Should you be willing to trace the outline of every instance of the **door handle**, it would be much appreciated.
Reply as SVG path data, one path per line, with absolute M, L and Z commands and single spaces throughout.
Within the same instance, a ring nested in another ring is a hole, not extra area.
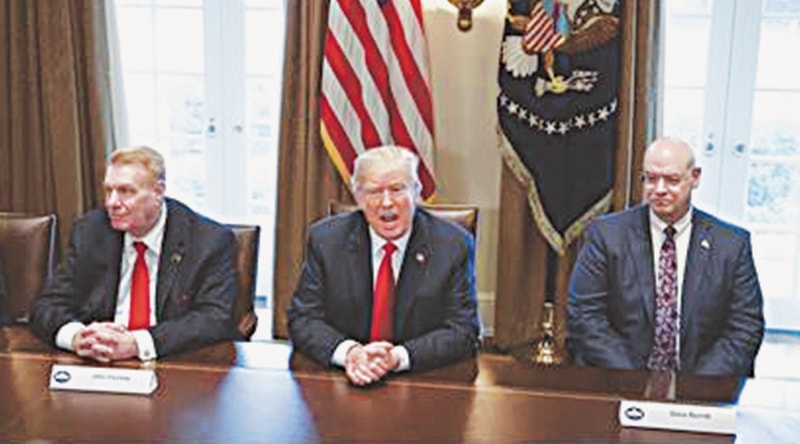
M 715 148 L 713 138 L 713 133 L 709 133 L 707 137 L 707 140 L 703 150 L 704 155 L 709 157 L 713 155 L 714 154 Z

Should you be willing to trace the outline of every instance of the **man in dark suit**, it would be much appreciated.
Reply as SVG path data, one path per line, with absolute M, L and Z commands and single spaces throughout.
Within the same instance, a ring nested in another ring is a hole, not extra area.
M 648 147 L 644 157 L 642 178 L 645 204 L 597 219 L 588 229 L 571 278 L 568 308 L 569 346 L 577 365 L 627 369 L 647 369 L 711 375 L 752 375 L 755 356 L 763 339 L 764 327 L 762 294 L 753 261 L 749 232 L 722 221 L 691 206 L 691 191 L 699 185 L 701 171 L 695 164 L 691 148 L 684 142 L 672 139 L 658 139 Z
M 388 372 L 425 370 L 475 356 L 478 349 L 479 322 L 477 316 L 474 269 L 474 241 L 466 231 L 417 207 L 421 187 L 417 174 L 418 158 L 407 149 L 392 146 L 370 149 L 359 155 L 355 163 L 352 184 L 359 211 L 330 217 L 310 227 L 304 266 L 288 312 L 290 337 L 296 349 L 324 366 L 344 366 L 347 377 L 357 386 L 380 381 Z M 393 288 L 388 299 L 382 297 L 384 261 L 386 254 L 386 272 L 391 278 L 386 285 Z
M 90 211 L 75 221 L 66 258 L 56 275 L 45 284 L 41 294 L 32 304 L 30 323 L 32 331 L 46 342 L 102 362 L 136 357 L 146 360 L 232 338 L 235 332 L 232 317 L 237 284 L 233 259 L 236 247 L 234 235 L 230 230 L 195 213 L 182 203 L 165 197 L 165 173 L 163 157 L 150 147 L 116 150 L 111 155 L 104 180 L 105 210 Z

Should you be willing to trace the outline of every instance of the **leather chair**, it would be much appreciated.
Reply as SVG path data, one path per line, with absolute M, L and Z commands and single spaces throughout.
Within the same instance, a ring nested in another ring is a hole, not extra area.
M 428 211 L 432 214 L 461 226 L 464 228 L 476 239 L 479 215 L 479 207 L 473 205 L 459 204 L 420 204 L 419 207 Z M 355 204 L 347 204 L 336 201 L 330 201 L 328 211 L 330 215 L 353 211 L 359 209 Z
M 235 303 L 235 319 L 240 339 L 249 340 L 255 331 L 258 321 L 254 306 L 260 233 L 260 225 L 227 225 L 234 233 L 238 246 L 237 254 L 235 260 L 239 290 Z
M 0 261 L 2 261 L 11 322 L 17 324 L 27 324 L 30 303 L 39 293 L 46 279 L 53 273 L 55 266 L 57 219 L 55 214 L 36 216 L 19 213 L 0 213 L 0 250 L 3 256 Z

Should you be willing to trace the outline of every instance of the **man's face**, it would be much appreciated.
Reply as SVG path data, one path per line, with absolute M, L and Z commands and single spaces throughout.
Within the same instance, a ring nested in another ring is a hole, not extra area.
M 145 235 L 156 223 L 160 214 L 160 210 L 165 188 L 163 180 L 153 180 L 146 169 L 138 163 L 132 164 L 113 164 L 108 166 L 104 181 L 105 207 L 110 219 L 112 227 L 116 230 L 128 232 L 137 237 Z
M 698 186 L 701 174 L 700 169 L 691 167 L 691 152 L 687 146 L 670 143 L 664 143 L 653 147 L 646 152 L 644 161 L 643 182 L 643 192 L 645 200 L 656 215 L 665 222 L 671 224 L 676 222 L 687 213 L 691 205 L 691 191 Z
M 378 168 L 366 172 L 356 192 L 356 199 L 360 208 L 364 213 L 369 224 L 381 237 L 387 240 L 394 240 L 405 234 L 411 226 L 417 193 L 414 188 L 412 179 L 405 168 Z

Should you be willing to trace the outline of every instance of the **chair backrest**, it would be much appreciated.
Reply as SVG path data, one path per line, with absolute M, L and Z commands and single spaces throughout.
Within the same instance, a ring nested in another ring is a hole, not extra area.
M 236 267 L 239 290 L 235 303 L 235 318 L 238 331 L 242 339 L 249 340 L 255 331 L 258 321 L 254 306 L 260 233 L 260 225 L 229 225 L 228 226 L 234 233 L 238 246 L 235 262 Z
M 15 323 L 27 323 L 30 302 L 38 295 L 45 281 L 54 272 L 55 262 L 57 219 L 55 214 L 36 216 L 26 214 L 0 212 L 0 251 L 2 251 L 2 262 L 11 321 Z
M 479 215 L 479 207 L 473 205 L 461 204 L 421 204 L 418 206 L 428 211 L 432 214 L 461 226 L 467 230 L 475 239 L 477 231 Z M 343 203 L 336 201 L 330 201 L 328 211 L 330 215 L 353 211 L 358 209 L 357 205 Z

